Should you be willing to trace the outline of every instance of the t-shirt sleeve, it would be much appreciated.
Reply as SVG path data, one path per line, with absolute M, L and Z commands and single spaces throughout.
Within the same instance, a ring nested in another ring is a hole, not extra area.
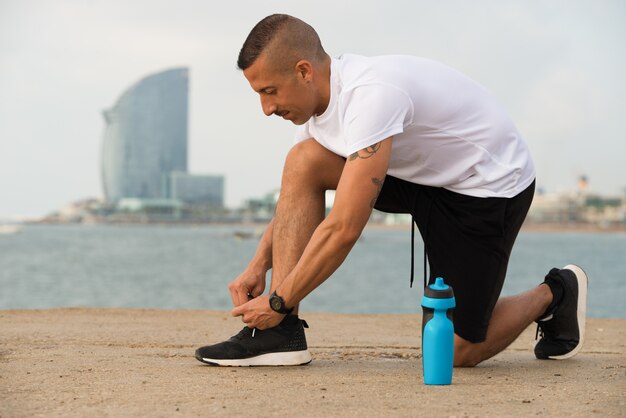
M 349 94 L 345 109 L 343 123 L 346 138 L 348 155 L 349 155 L 399 133 L 403 132 L 405 124 L 409 124 L 413 116 L 413 105 L 407 94 L 396 87 L 385 85 L 365 85 L 355 89 Z

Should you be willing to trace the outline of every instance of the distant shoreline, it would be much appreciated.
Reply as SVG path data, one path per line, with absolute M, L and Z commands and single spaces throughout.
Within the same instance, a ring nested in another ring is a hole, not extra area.
M 626 234 L 626 224 L 605 226 L 590 224 L 576 223 L 570 224 L 548 223 L 525 223 L 520 231 L 525 232 L 554 233 L 592 233 L 615 234 Z M 264 229 L 268 222 L 158 222 L 108 222 L 86 223 L 54 222 L 36 221 L 34 222 L 26 222 L 15 225 L 48 225 L 52 226 L 61 225 L 82 225 L 86 226 L 103 225 L 123 226 L 124 225 L 140 225 L 185 226 L 227 226 L 245 228 L 251 228 Z M 365 229 L 376 230 L 403 230 L 411 228 L 409 223 L 392 224 L 372 223 L 368 223 Z

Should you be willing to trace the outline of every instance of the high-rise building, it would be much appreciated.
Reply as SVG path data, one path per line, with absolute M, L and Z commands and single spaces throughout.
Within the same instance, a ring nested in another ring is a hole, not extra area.
M 178 200 L 190 205 L 206 205 L 214 207 L 224 207 L 224 177 L 217 175 L 194 175 L 182 172 L 173 172 L 168 175 L 165 185 L 166 190 L 164 192 L 168 198 Z
M 188 79 L 188 68 L 175 68 L 148 76 L 133 85 L 124 92 L 113 107 L 103 112 L 106 123 L 103 141 L 102 156 L 102 180 L 106 202 L 115 203 L 124 198 L 155 199 L 168 198 L 164 193 L 164 185 L 170 172 L 187 172 Z

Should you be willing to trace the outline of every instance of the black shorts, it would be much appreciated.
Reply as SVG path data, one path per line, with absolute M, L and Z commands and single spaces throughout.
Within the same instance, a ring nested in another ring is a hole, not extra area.
M 412 215 L 424 242 L 430 269 L 429 284 L 437 277 L 441 277 L 453 287 L 456 303 L 453 319 L 456 334 L 473 343 L 484 342 L 492 312 L 501 292 L 512 247 L 533 199 L 535 182 L 517 196 L 510 198 L 481 198 L 464 195 L 441 188 L 419 185 L 387 175 L 384 184 L 375 206 L 379 210 L 392 213 L 408 213 Z

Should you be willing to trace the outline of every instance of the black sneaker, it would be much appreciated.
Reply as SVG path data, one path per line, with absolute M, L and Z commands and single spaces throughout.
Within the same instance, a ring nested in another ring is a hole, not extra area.
M 557 306 L 537 321 L 538 325 L 537 332 L 541 337 L 534 350 L 537 359 L 556 359 L 560 360 L 570 358 L 577 354 L 583 345 L 585 330 L 588 277 L 582 269 L 575 265 L 568 265 L 560 269 L 552 269 L 547 277 L 559 281 L 563 289 L 563 296 Z
M 293 315 L 287 315 L 278 326 L 264 330 L 251 329 L 246 326 L 236 335 L 225 341 L 214 345 L 198 348 L 195 353 L 196 359 L 207 364 L 217 366 L 277 366 L 304 365 L 310 363 L 312 359 L 307 347 L 304 328 L 308 328 L 306 322 Z

